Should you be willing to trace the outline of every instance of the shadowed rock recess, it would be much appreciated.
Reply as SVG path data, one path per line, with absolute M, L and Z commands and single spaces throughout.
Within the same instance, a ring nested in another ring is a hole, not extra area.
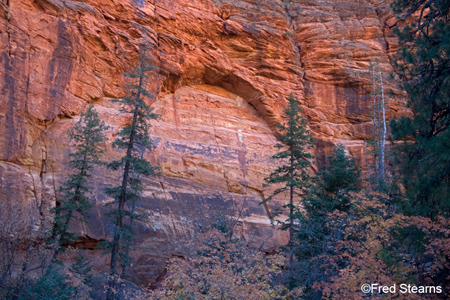
M 153 0 L 24 0 L 1 2 L 0 36 L 0 201 L 36 202 L 43 220 L 50 218 L 49 209 L 54 205 L 60 183 L 69 171 L 68 163 L 70 148 L 67 132 L 76 122 L 81 111 L 90 103 L 94 104 L 101 117 L 109 126 L 105 160 L 121 157 L 120 151 L 109 147 L 120 127 L 130 121 L 110 100 L 124 96 L 124 74 L 136 61 L 139 44 L 149 42 L 156 67 L 149 89 L 155 96 L 149 100 L 160 119 L 152 121 L 153 149 L 146 154 L 150 161 L 161 168 L 161 175 L 145 180 L 145 189 L 142 195 L 142 207 L 150 213 L 147 221 L 138 223 L 134 251 L 134 275 L 144 283 L 154 282 L 163 272 L 167 257 L 179 254 L 174 245 L 189 234 L 194 223 L 210 214 L 230 211 L 232 205 L 246 205 L 240 234 L 249 239 L 257 238 L 266 239 L 267 248 L 286 242 L 286 236 L 271 227 L 267 214 L 284 199 L 265 207 L 259 204 L 271 191 L 261 185 L 276 165 L 270 158 L 275 152 L 276 128 L 291 92 L 300 100 L 316 141 L 314 171 L 335 144 L 342 143 L 362 165 L 366 164 L 364 141 L 371 137 L 373 129 L 371 120 L 372 104 L 369 69 L 370 62 L 377 60 L 386 79 L 392 70 L 390 59 L 397 46 L 395 38 L 382 25 L 392 16 L 385 1 L 377 0 Z M 77 225 L 81 244 L 93 249 L 98 241 L 106 238 L 110 225 L 104 215 L 104 204 L 113 200 L 105 195 L 104 188 L 117 181 L 119 175 L 98 166 L 93 179 L 93 200 L 96 204 L 87 227 Z M 404 105 L 399 99 L 390 98 L 388 117 L 400 113 Z M 95 267 L 104 270 L 107 259 L 98 253 Z M 395 89 L 395 84 L 387 84 L 386 89 Z

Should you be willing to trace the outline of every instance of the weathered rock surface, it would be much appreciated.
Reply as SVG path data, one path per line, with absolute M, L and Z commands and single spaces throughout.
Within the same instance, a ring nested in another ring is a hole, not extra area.
M 67 132 L 75 123 L 80 112 L 91 101 L 110 127 L 108 134 L 111 142 L 121 126 L 130 119 L 108 100 L 124 96 L 122 73 L 130 69 L 136 58 L 139 44 L 149 42 L 156 68 L 150 89 L 155 95 L 152 105 L 161 118 L 153 122 L 154 150 L 147 154 L 148 159 L 161 168 L 161 176 L 148 179 L 143 196 L 143 207 L 152 213 L 147 222 L 139 224 L 134 272 L 144 282 L 153 282 L 162 272 L 167 258 L 174 253 L 173 242 L 186 236 L 193 218 L 201 219 L 209 211 L 226 210 L 234 205 L 247 205 L 242 234 L 271 237 L 269 244 L 281 243 L 284 236 L 270 228 L 266 209 L 258 204 L 268 192 L 261 184 L 275 166 L 270 157 L 275 151 L 275 131 L 290 92 L 300 99 L 316 140 L 317 166 L 321 163 L 334 144 L 341 143 L 364 165 L 364 141 L 371 136 L 372 101 L 369 70 L 370 61 L 377 60 L 385 77 L 392 71 L 390 58 L 397 46 L 394 37 L 383 28 L 383 23 L 391 17 L 385 1 L 369 0 L 192 0 L 84 0 L 24 0 L 1 2 L 3 12 L 0 21 L 0 201 L 34 201 L 45 217 L 54 202 L 55 190 L 68 171 L 67 160 L 70 149 Z M 110 225 L 103 215 L 103 205 L 109 200 L 102 190 L 117 180 L 118 175 L 99 168 L 96 172 L 93 189 L 96 206 L 88 228 L 80 228 L 80 234 L 91 240 L 105 239 Z M 391 98 L 389 116 L 399 113 L 403 104 Z M 108 147 L 106 158 L 119 157 L 121 153 Z M 387 89 L 396 85 L 386 83 Z

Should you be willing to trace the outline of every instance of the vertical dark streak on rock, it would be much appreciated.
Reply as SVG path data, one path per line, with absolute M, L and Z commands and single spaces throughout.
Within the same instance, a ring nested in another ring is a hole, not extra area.
M 5 73 L 4 76 L 4 85 L 2 90 L 2 94 L 5 98 L 7 104 L 5 114 L 5 123 L 0 130 L 3 129 L 2 135 L 6 137 L 8 141 L 7 145 L 4 149 L 3 155 L 2 155 L 4 159 L 8 160 L 12 158 L 14 153 L 15 143 L 16 142 L 14 134 L 16 130 L 14 122 L 15 87 L 14 79 L 11 74 L 13 73 L 13 68 L 11 62 L 9 51 L 9 45 L 8 47 L 8 53 L 4 52 L 2 55 L 3 57 Z M 9 33 L 8 35 L 8 44 L 9 42 Z
M 40 214 L 43 215 L 42 208 L 43 210 L 44 202 L 46 199 L 47 198 L 45 185 L 47 177 L 46 172 L 47 174 L 47 166 L 46 151 L 45 153 L 45 158 L 42 158 L 41 166 L 41 170 L 39 175 L 40 179 L 41 193 L 41 200 L 39 208 Z
M 60 18 L 57 23 L 58 29 L 58 33 L 57 44 L 52 54 L 52 58 L 49 63 L 49 75 L 48 79 L 50 83 L 49 97 L 53 102 L 47 113 L 47 119 L 49 120 L 53 119 L 60 114 L 62 105 L 65 97 L 65 91 L 67 86 L 70 82 L 73 66 L 73 62 L 72 58 L 73 52 L 73 45 L 70 34 L 67 29 L 65 23 Z
M 29 49 L 27 57 L 28 64 L 27 75 L 25 93 L 25 102 L 24 109 L 28 117 L 30 116 L 29 113 L 29 106 L 28 108 L 29 102 L 29 92 L 30 84 L 31 64 L 31 45 L 32 43 L 31 38 L 29 34 L 27 34 L 28 36 Z M 30 122 L 34 127 L 35 125 L 34 124 Z
M 178 114 L 176 102 L 177 100 L 175 94 L 176 93 L 172 94 L 172 104 L 174 119 L 175 125 L 178 132 L 179 130 L 179 123 L 180 123 Z
M 6 30 L 8 38 L 8 53 L 11 58 L 11 45 L 10 40 L 11 42 L 10 25 L 11 14 L 10 11 L 10 0 L 6 0 L 6 12 L 7 28 Z
M 2 91 L 2 96 L 5 96 L 6 103 L 5 120 L 5 124 L 0 129 L 3 136 L 7 137 L 8 142 L 5 148 L 3 153 L 2 158 L 9 160 L 13 159 L 15 150 L 15 143 L 18 141 L 15 137 L 16 128 L 15 127 L 14 115 L 15 97 L 15 84 L 14 79 L 12 75 L 14 72 L 13 64 L 11 60 L 11 42 L 10 21 L 11 17 L 10 10 L 10 0 L 6 0 L 6 18 L 7 22 L 6 26 L 7 40 L 7 53 L 5 52 L 2 54 L 4 63 L 5 74 L 4 75 L 4 85 Z
M 298 66 L 301 66 L 303 70 L 303 67 L 301 48 L 301 45 L 297 42 L 295 32 L 294 19 L 296 16 L 295 12 L 293 13 L 290 11 L 295 9 L 292 7 L 293 3 L 285 3 L 284 0 L 283 1 L 283 5 L 285 9 L 285 15 L 287 20 L 289 24 L 289 29 L 293 34 L 294 35 L 288 37 L 292 45 L 292 47 L 294 54 L 294 62 L 298 62 Z M 302 76 L 299 75 L 298 81 L 303 82 L 305 76 L 305 72 L 303 72 Z
M 23 154 L 25 145 L 25 126 L 23 118 L 24 114 L 24 110 L 23 103 L 20 99 L 19 94 L 20 90 L 16 85 L 15 75 L 23 71 L 23 58 L 19 57 L 16 59 L 10 56 L 9 53 L 4 52 L 2 55 L 4 63 L 4 67 L 5 71 L 3 79 L 3 88 L 0 94 L 5 97 L 5 113 L 4 124 L 0 124 L 0 132 L 6 142 L 6 146 L 0 154 L 3 159 L 12 161 L 18 159 Z

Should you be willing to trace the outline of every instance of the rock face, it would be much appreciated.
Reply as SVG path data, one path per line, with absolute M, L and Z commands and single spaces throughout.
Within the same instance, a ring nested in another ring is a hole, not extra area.
M 390 59 L 397 46 L 394 37 L 382 27 L 391 16 L 385 1 L 377 0 L 153 0 L 25 0 L 1 2 L 0 25 L 0 201 L 24 201 L 36 203 L 43 217 L 49 216 L 48 210 L 54 204 L 57 187 L 70 170 L 67 164 L 70 147 L 66 131 L 75 124 L 82 109 L 91 101 L 110 127 L 108 134 L 111 142 L 121 126 L 130 120 L 110 100 L 125 95 L 123 74 L 134 65 L 139 44 L 149 43 L 156 68 L 149 88 L 156 97 L 149 100 L 161 119 L 152 122 L 153 151 L 147 153 L 147 158 L 161 169 L 161 176 L 147 179 L 142 204 L 151 214 L 147 222 L 138 225 L 134 274 L 145 283 L 154 282 L 164 269 L 166 259 L 175 253 L 174 242 L 186 236 L 195 220 L 202 220 L 212 212 L 228 212 L 240 205 L 246 206 L 242 227 L 242 235 L 270 237 L 268 246 L 282 243 L 286 237 L 270 227 L 267 215 L 271 208 L 258 205 L 270 192 L 261 185 L 276 165 L 269 157 L 275 152 L 276 128 L 291 92 L 300 99 L 316 142 L 314 169 L 321 164 L 333 145 L 341 143 L 364 165 L 366 152 L 364 143 L 372 134 L 372 101 L 369 70 L 371 62 L 377 61 L 384 78 L 392 70 Z M 93 182 L 93 199 L 96 203 L 89 227 L 78 229 L 86 243 L 106 238 L 110 227 L 103 215 L 104 204 L 110 200 L 102 190 L 117 180 L 118 175 L 98 167 Z M 388 117 L 398 114 L 404 105 L 399 101 L 391 98 Z M 118 150 L 107 147 L 105 159 L 121 156 Z M 385 84 L 386 89 L 394 89 L 394 84 Z

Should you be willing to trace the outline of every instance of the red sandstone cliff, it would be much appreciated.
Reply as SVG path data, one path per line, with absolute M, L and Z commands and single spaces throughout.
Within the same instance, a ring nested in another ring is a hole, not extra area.
M 166 258 L 172 254 L 172 241 L 182 237 L 190 227 L 185 215 L 201 217 L 205 210 L 222 210 L 232 202 L 247 203 L 249 209 L 245 218 L 244 233 L 253 232 L 261 236 L 273 236 L 269 243 L 278 243 L 283 239 L 270 226 L 264 207 L 258 205 L 267 192 L 262 186 L 263 180 L 275 166 L 270 157 L 275 151 L 274 129 L 286 104 L 285 98 L 291 92 L 301 100 L 317 143 L 316 154 L 320 164 L 333 145 L 341 142 L 364 165 L 364 140 L 370 137 L 372 101 L 370 93 L 368 72 L 370 61 L 377 58 L 385 75 L 392 71 L 390 60 L 395 47 L 395 39 L 382 26 L 390 16 L 386 1 L 378 0 L 144 0 L 6 0 L 1 2 L 0 37 L 0 201 L 36 201 L 44 218 L 54 202 L 55 189 L 68 170 L 67 161 L 70 150 L 66 131 L 76 122 L 81 111 L 91 100 L 110 127 L 108 135 L 112 141 L 121 125 L 128 121 L 109 100 L 123 96 L 123 73 L 134 64 L 139 44 L 147 40 L 152 46 L 152 54 L 157 67 L 150 89 L 155 95 L 152 105 L 161 118 L 153 122 L 152 134 L 155 149 L 146 157 L 163 170 L 161 176 L 147 180 L 142 205 L 152 214 L 147 223 L 139 225 L 135 274 L 145 282 L 151 282 L 162 272 Z M 104 187 L 116 180 L 116 175 L 98 167 L 95 178 L 94 198 L 96 205 L 89 228 L 80 228 L 80 234 L 95 240 L 105 238 L 108 228 L 103 213 L 103 204 L 111 200 L 103 192 Z M 390 117 L 402 108 L 401 103 L 391 100 Z M 106 157 L 118 157 L 118 151 L 108 147 Z

